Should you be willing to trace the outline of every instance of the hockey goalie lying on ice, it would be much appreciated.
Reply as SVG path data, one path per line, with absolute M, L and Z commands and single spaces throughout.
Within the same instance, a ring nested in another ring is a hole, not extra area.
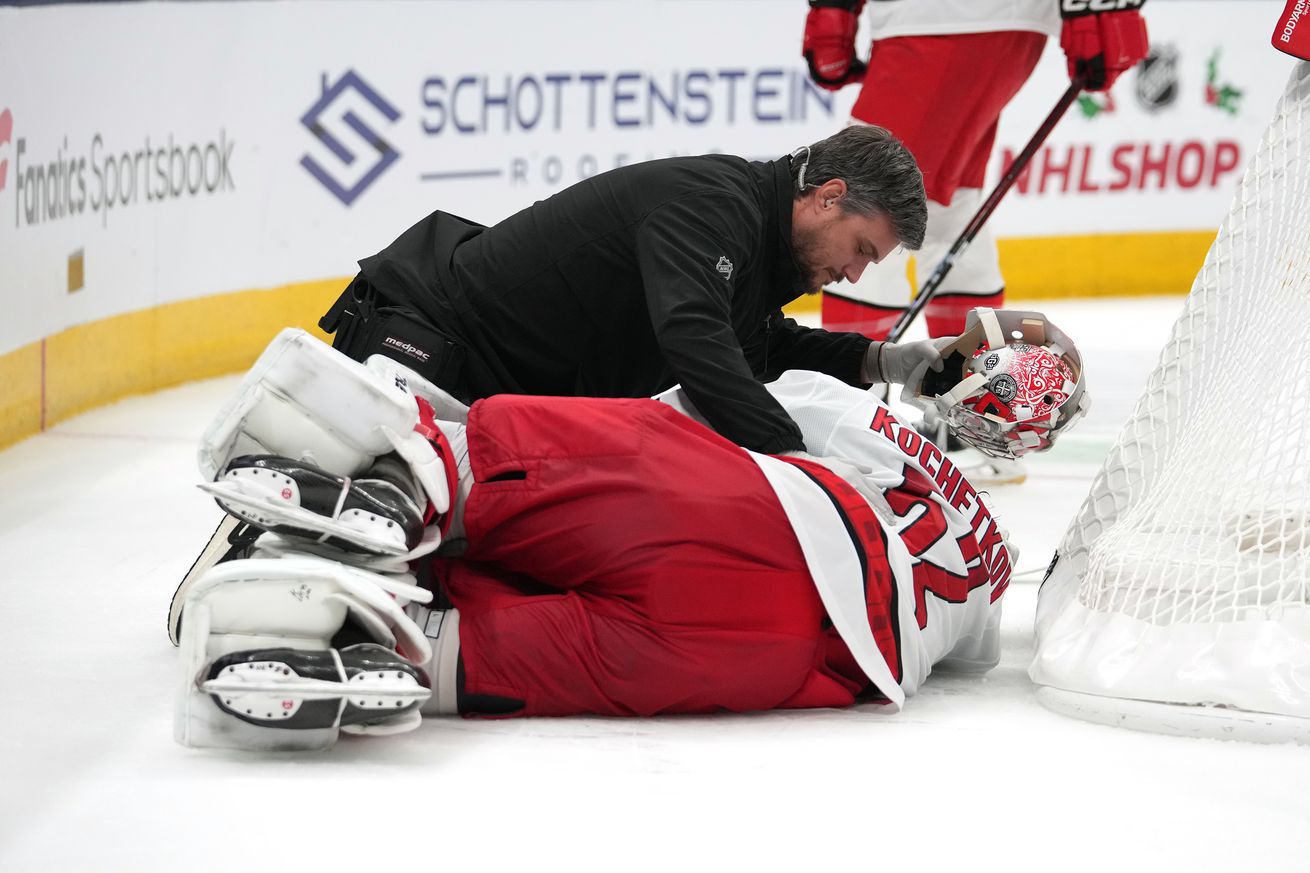
M 176 593 L 168 627 L 182 649 L 175 736 L 185 745 L 248 748 L 322 748 L 343 732 L 379 734 L 412 729 L 423 715 L 508 716 L 592 714 L 635 716 L 881 703 L 897 711 L 936 665 L 981 672 L 997 663 L 1000 606 L 1015 556 L 990 508 L 947 456 L 868 393 L 812 372 L 790 371 L 768 388 L 802 428 L 809 454 L 769 457 L 744 450 L 703 426 L 678 390 L 647 400 L 495 396 L 465 408 L 388 358 L 357 364 L 299 330 L 276 337 L 208 429 L 199 454 L 205 486 L 229 514 Z M 941 348 L 942 361 L 921 365 L 904 393 L 973 447 L 1009 457 L 1047 446 L 1085 407 L 1081 361 L 1071 342 L 1039 314 L 976 310 L 965 334 Z

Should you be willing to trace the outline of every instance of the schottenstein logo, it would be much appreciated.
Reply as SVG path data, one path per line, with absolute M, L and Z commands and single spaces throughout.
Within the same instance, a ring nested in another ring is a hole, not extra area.
M 400 351 L 421 362 L 426 363 L 430 357 L 430 353 L 423 350 L 405 341 L 389 336 L 383 341 L 383 345 Z
M 299 162 L 302 166 L 347 207 L 400 157 L 400 153 L 370 125 L 360 112 L 392 125 L 401 117 L 401 113 L 351 69 L 329 86 L 325 73 L 321 80 L 321 96 L 301 118 L 301 122 L 335 160 L 336 165 L 331 172 L 316 158 L 306 153 Z M 359 157 L 369 158 L 371 153 L 376 155 L 372 162 L 359 163 Z M 364 167 L 362 175 L 350 175 L 359 172 L 357 165 Z

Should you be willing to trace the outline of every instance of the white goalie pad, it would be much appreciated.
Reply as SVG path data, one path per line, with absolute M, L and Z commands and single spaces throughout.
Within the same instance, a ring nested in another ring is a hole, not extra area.
M 303 677 L 260 661 L 239 663 L 209 678 L 210 666 L 223 655 L 262 649 L 327 650 L 339 662 L 329 643 L 349 615 L 378 644 L 398 652 L 410 663 L 422 667 L 431 657 L 429 640 L 403 609 L 407 603 L 430 603 L 431 594 L 413 584 L 413 577 L 386 576 L 315 556 L 283 552 L 284 558 L 259 557 L 225 562 L 207 571 L 187 592 L 181 621 L 179 682 L 175 704 L 174 739 L 186 746 L 247 749 L 322 749 L 333 745 L 340 729 L 337 725 L 307 730 L 285 730 L 248 723 L 219 708 L 212 695 L 221 695 L 229 705 L 264 708 L 291 717 L 306 701 L 343 699 L 344 668 L 339 682 Z M 369 706 L 385 709 L 426 700 L 429 690 L 395 673 L 362 676 L 349 683 L 350 695 L 365 694 Z M 417 723 L 416 718 L 397 721 L 386 729 L 408 729 Z
M 379 373 L 351 359 L 299 329 L 286 329 L 277 335 L 243 379 L 235 396 L 224 405 L 203 435 L 197 458 L 203 478 L 212 482 L 235 456 L 266 453 L 306 461 L 339 476 L 357 476 L 381 455 L 395 450 L 409 465 L 439 515 L 449 511 L 450 493 L 438 454 L 415 427 L 419 420 L 417 405 L 410 393 Z
M 418 373 L 395 360 L 384 355 L 374 354 L 365 361 L 366 368 L 382 377 L 386 381 L 415 396 L 425 399 L 432 407 L 435 418 L 445 421 L 467 424 L 470 407 L 465 404 Z

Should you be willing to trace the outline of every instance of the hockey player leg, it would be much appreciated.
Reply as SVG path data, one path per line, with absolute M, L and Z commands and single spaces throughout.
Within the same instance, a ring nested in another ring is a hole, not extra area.
M 207 571 L 187 592 L 181 623 L 181 670 L 175 717 L 175 739 L 188 746 L 252 749 L 311 749 L 332 746 L 339 732 L 390 733 L 418 726 L 420 705 L 430 696 L 423 666 L 432 654 L 426 638 L 402 607 L 406 602 L 427 602 L 432 595 L 412 585 L 412 578 L 374 573 L 319 557 L 292 553 L 269 559 L 257 546 L 254 558 L 227 561 Z M 367 640 L 338 648 L 332 643 L 348 620 Z
M 977 233 L 968 247 L 960 254 L 924 311 L 930 337 L 955 336 L 963 332 L 968 312 L 977 307 L 1001 308 L 1004 300 L 1004 281 L 1000 271 L 998 249 L 991 225 L 984 225 Z M 956 189 L 949 205 L 928 200 L 928 234 L 918 256 L 920 282 L 931 275 L 972 219 L 983 201 L 982 191 L 977 188 L 961 187 Z

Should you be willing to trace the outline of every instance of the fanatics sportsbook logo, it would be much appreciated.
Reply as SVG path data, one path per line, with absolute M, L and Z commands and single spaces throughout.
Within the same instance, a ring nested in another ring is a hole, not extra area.
M 347 207 L 400 157 L 400 153 L 359 113 L 374 115 L 373 124 L 381 120 L 392 126 L 402 114 L 354 71 L 350 70 L 329 86 L 325 73 L 321 80 L 321 96 L 301 118 L 301 122 L 339 164 L 332 173 L 313 156 L 306 153 L 299 162 L 302 166 Z M 357 164 L 361 157 L 367 158 L 376 155 L 371 163 Z
M 6 108 L 0 111 L 0 147 L 6 146 L 12 141 L 13 118 L 10 110 Z M 8 164 L 8 157 L 0 159 L 0 192 L 6 187 Z
M 725 256 L 721 256 L 715 268 L 719 273 L 723 274 L 725 280 L 730 280 L 733 269 L 733 263 Z

